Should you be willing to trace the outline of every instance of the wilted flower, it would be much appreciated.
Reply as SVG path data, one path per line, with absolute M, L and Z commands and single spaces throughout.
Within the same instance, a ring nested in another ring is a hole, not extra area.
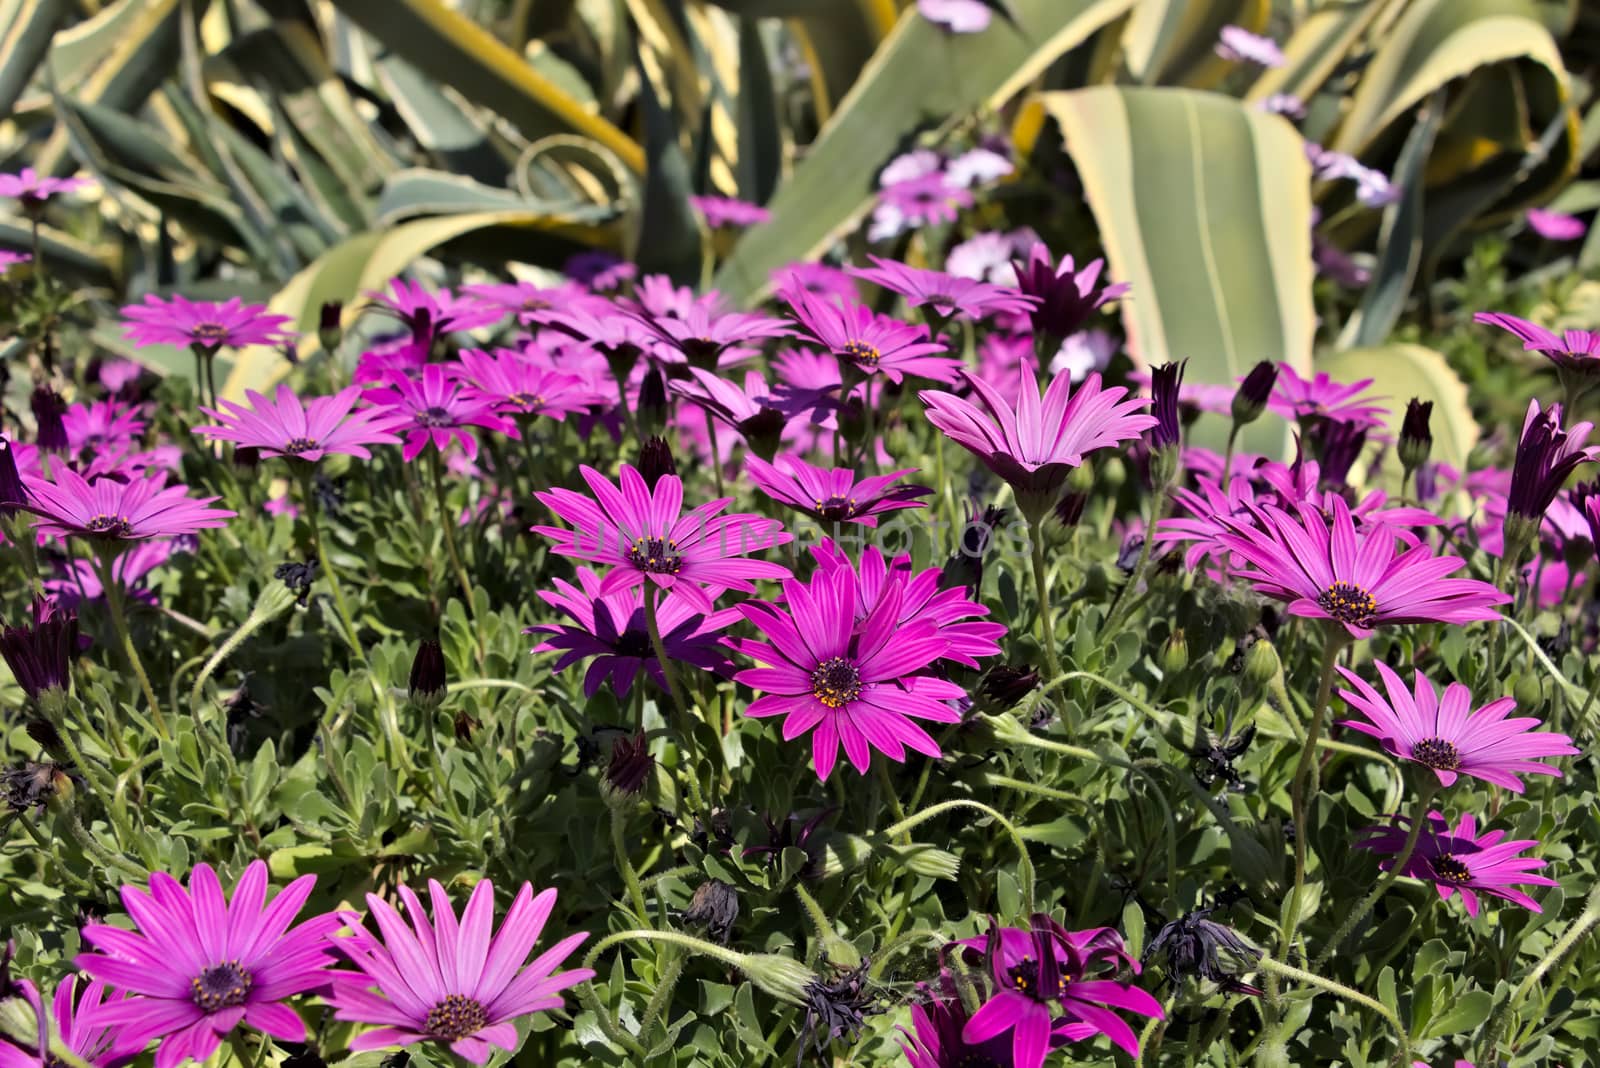
M 634 795 L 641 791 L 653 774 L 656 764 L 654 756 L 649 752 L 647 739 L 643 733 L 621 736 L 614 741 L 604 777 L 606 783 L 613 789 L 624 795 Z
M 1248 944 L 1233 929 L 1208 918 L 1217 908 L 1213 906 L 1193 910 L 1161 927 L 1146 948 L 1143 959 L 1146 963 L 1157 954 L 1165 955 L 1167 975 L 1172 979 L 1192 977 L 1218 983 L 1224 992 L 1259 996 L 1263 991 L 1239 980 L 1236 974 L 1249 971 L 1261 956 L 1261 951 Z
M 284 583 L 287 588 L 297 594 L 297 602 L 302 606 L 306 605 L 320 566 L 317 558 L 313 557 L 303 562 L 290 560 L 278 565 L 274 571 L 274 577 Z
M 801 1027 L 801 1049 L 808 1045 L 819 1058 L 824 1057 L 833 1041 L 843 1040 L 853 1042 L 865 1026 L 866 1018 L 882 1010 L 877 998 L 870 989 L 868 970 L 871 962 L 864 960 L 855 967 L 837 974 L 832 980 L 813 978 L 806 986 L 804 995 L 805 1015 Z
M 320 306 L 319 313 L 318 338 L 319 343 L 325 351 L 332 352 L 338 348 L 343 338 L 342 318 L 344 305 L 339 301 L 327 301 Z
M 1232 734 L 1232 712 L 1227 716 L 1221 736 L 1205 728 L 1203 724 L 1197 721 L 1195 736 L 1191 751 L 1194 777 L 1200 784 L 1209 788 L 1221 780 L 1234 792 L 1245 792 L 1249 787 L 1233 765 L 1247 750 L 1257 730 L 1252 723 L 1236 735 Z M 1259 642 L 1255 645 L 1264 645 L 1270 650 L 1270 643 Z
M 686 922 L 703 925 L 711 937 L 724 944 L 729 942 L 740 911 L 739 898 L 736 890 L 727 883 L 714 879 L 710 879 L 698 886 L 692 896 L 689 908 L 683 911 L 681 918 Z
M 23 813 L 42 808 L 61 793 L 70 794 L 73 788 L 71 767 L 53 762 L 28 761 L 18 766 L 0 769 L 0 800 L 11 813 Z M 0 1066 L 4 1066 L 4 1057 L 0 1054 Z
M 998 711 L 1007 710 L 1016 706 L 1040 685 L 1040 676 L 1037 670 L 1021 666 L 1007 665 L 996 665 L 987 672 L 979 684 L 979 693 L 986 704 Z

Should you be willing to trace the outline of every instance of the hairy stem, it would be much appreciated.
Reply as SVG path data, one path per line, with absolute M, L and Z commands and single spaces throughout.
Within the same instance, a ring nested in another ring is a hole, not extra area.
M 1355 909 L 1351 910 L 1336 932 L 1319 953 L 1312 965 L 1311 970 L 1318 973 L 1330 957 L 1370 912 L 1399 877 L 1413 854 L 1426 820 L 1434 792 L 1435 778 L 1430 771 L 1421 781 L 1411 815 L 1411 823 L 1405 842 L 1389 869 Z
M 171 736 L 148 675 L 129 632 L 126 621 L 123 590 L 113 574 L 113 555 L 108 552 L 96 553 L 96 564 L 106 598 L 114 631 L 123 647 L 124 654 L 136 676 L 150 709 L 152 721 L 162 740 L 170 740 Z

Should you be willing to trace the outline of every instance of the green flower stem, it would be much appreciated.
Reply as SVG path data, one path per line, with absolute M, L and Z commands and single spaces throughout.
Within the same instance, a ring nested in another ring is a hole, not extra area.
M 1316 987 L 1374 1012 L 1384 1019 L 1396 1033 L 1398 1046 L 1389 1063 L 1396 1066 L 1409 1064 L 1410 1059 L 1411 1043 L 1409 1034 L 1398 1016 L 1380 1002 L 1361 993 L 1318 974 L 1288 965 L 1264 955 L 1257 963 L 1257 969 L 1282 979 L 1289 979 Z
M 295 600 L 295 594 L 279 581 L 268 587 L 241 626 L 221 644 L 202 667 L 189 693 L 189 702 L 192 714 L 199 708 L 204 691 L 204 685 L 224 660 L 257 630 L 283 613 Z
M 1033 519 L 1030 525 L 1030 542 L 1033 574 L 1037 599 L 1041 641 L 1043 645 L 1048 676 L 1053 680 L 1061 674 L 1049 588 L 1044 536 L 1046 515 L 1042 514 Z
M 366 654 L 357 637 L 358 633 L 335 570 L 328 555 L 321 532 L 319 510 L 314 488 L 312 471 L 308 466 L 301 475 L 301 490 L 302 502 L 306 509 L 315 554 L 332 593 L 337 612 L 343 627 L 342 636 L 363 663 L 367 661 Z
M 438 449 L 429 452 L 430 468 L 439 522 L 441 527 L 448 557 L 462 591 L 468 616 L 475 617 L 473 590 L 469 577 L 463 565 L 456 539 L 456 525 L 448 508 L 446 490 L 443 475 L 443 466 Z
M 893 785 L 886 763 L 882 761 L 874 761 L 874 768 L 893 817 L 897 824 L 905 822 L 906 814 Z M 910 840 L 907 834 L 903 844 L 909 844 Z
M 1349 912 L 1344 921 L 1319 953 L 1311 967 L 1312 972 L 1319 972 L 1328 959 L 1344 942 L 1401 875 L 1405 866 L 1412 856 L 1426 820 L 1438 780 L 1429 770 L 1421 780 L 1412 811 L 1409 832 L 1400 852 L 1395 858 L 1390 868 L 1355 908 Z
M 148 879 L 148 872 L 125 858 L 113 853 L 100 843 L 84 825 L 75 811 L 70 810 L 62 814 L 72 836 L 87 853 L 104 866 L 121 872 L 142 883 Z
M 657 611 L 657 601 L 659 589 L 654 582 L 647 579 L 643 585 L 643 608 L 652 649 L 666 681 L 668 694 L 678 712 L 686 714 L 687 710 L 677 678 L 676 668 L 672 660 L 668 658 L 660 630 Z
M 1165 518 L 1169 499 L 1168 485 L 1164 484 L 1157 489 L 1149 521 L 1134 569 L 1120 590 L 1109 614 L 1101 627 L 1101 634 L 1113 636 L 1135 607 L 1140 603 L 1136 596 L 1139 585 L 1145 581 L 1152 556 L 1155 535 L 1161 521 Z
M 1175 989 L 1164 1001 L 1162 1015 L 1148 1018 L 1139 1036 L 1137 1046 L 1138 1051 L 1134 1059 L 1135 1068 L 1143 1068 L 1146 1057 L 1151 1055 L 1158 1048 L 1165 1033 L 1167 1024 L 1171 1017 L 1173 1007 L 1179 992 Z
M 793 959 L 774 954 L 745 954 L 706 940 L 671 930 L 633 929 L 614 933 L 598 941 L 585 957 L 582 967 L 592 969 L 602 953 L 613 946 L 626 942 L 658 942 L 679 947 L 743 972 L 757 987 L 777 999 L 791 1004 L 798 1003 L 805 985 L 817 978 L 811 971 Z
M 972 809 L 987 815 L 1002 827 L 1010 838 L 1018 854 L 1018 880 L 1022 895 L 1021 910 L 1023 915 L 1030 915 L 1034 912 L 1035 890 L 1034 870 L 1026 843 L 1014 825 L 996 810 L 979 802 L 963 798 L 957 798 L 933 805 L 899 821 L 884 831 L 891 839 L 907 834 L 917 826 L 947 812 L 962 808 Z
M 1226 495 L 1231 480 L 1232 468 L 1232 459 L 1235 451 L 1238 435 L 1242 426 L 1235 420 L 1231 425 L 1223 460 L 1221 490 Z
M 1518 1005 L 1544 977 L 1556 968 L 1562 966 L 1583 941 L 1600 923 L 1600 884 L 1589 893 L 1584 910 L 1572 923 L 1491 1017 L 1484 1039 L 1478 1062 L 1488 1064 L 1498 1063 L 1499 1043 L 1512 1014 Z
M 1317 752 L 1329 704 L 1338 656 L 1349 640 L 1347 632 L 1339 624 L 1329 621 L 1324 626 L 1324 652 L 1316 699 L 1313 706 L 1312 718 L 1291 785 L 1291 806 L 1295 829 L 1294 850 L 1294 864 L 1295 874 L 1293 895 L 1288 904 L 1280 934 L 1280 956 L 1288 957 L 1299 923 L 1306 872 L 1306 843 L 1309 830 L 1305 817 L 1308 784 L 1314 792 L 1318 769 Z
M 642 887 L 637 872 L 628 856 L 625 839 L 626 810 L 622 804 L 612 804 L 610 824 L 611 840 L 619 872 L 622 876 L 639 923 L 649 923 L 650 918 Z
M 661 967 L 656 989 L 648 1003 L 640 1025 L 640 1035 L 649 1035 L 654 1029 L 662 1013 L 667 1009 L 671 996 L 684 969 L 686 958 L 681 955 L 674 954 L 669 956 L 665 964 Z
M 122 645 L 124 653 L 137 678 L 149 706 L 153 723 L 161 740 L 172 740 L 148 675 L 127 628 L 123 592 L 119 583 L 113 576 L 113 553 L 99 551 L 95 555 L 96 565 L 107 602 L 114 631 Z M 120 733 L 113 724 L 113 733 Z
M 724 496 L 724 486 L 722 465 L 715 421 L 709 409 L 704 412 L 711 456 L 711 464 L 714 480 L 716 497 L 720 498 Z

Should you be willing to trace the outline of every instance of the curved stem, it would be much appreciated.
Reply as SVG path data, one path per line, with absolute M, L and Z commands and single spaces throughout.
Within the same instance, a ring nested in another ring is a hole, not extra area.
M 1042 514 L 1031 522 L 1030 537 L 1033 575 L 1037 599 L 1041 639 L 1044 649 L 1047 670 L 1050 678 L 1054 679 L 1061 674 L 1050 597 L 1044 540 L 1045 518 Z
M 366 654 L 357 637 L 357 631 L 335 570 L 328 555 L 320 529 L 320 517 L 314 487 L 312 474 L 309 469 L 301 477 L 302 502 L 306 509 L 314 549 L 321 571 L 328 582 L 343 630 L 342 635 L 353 651 L 365 662 Z
M 1223 493 L 1226 494 L 1231 481 L 1232 469 L 1232 462 L 1240 429 L 1240 424 L 1236 420 L 1231 426 L 1226 445 L 1223 462 L 1221 488 Z
M 1289 953 L 1299 924 L 1306 869 L 1306 843 L 1309 830 L 1305 818 L 1307 787 L 1317 779 L 1317 750 L 1327 713 L 1338 656 L 1349 640 L 1348 635 L 1338 624 L 1328 623 L 1324 630 L 1324 653 L 1317 694 L 1305 743 L 1291 783 L 1291 808 L 1295 831 L 1294 844 L 1294 878 L 1293 896 L 1288 903 L 1280 935 L 1280 955 L 1285 956 Z
M 438 450 L 431 450 L 430 455 L 430 466 L 439 523 L 441 527 L 448 557 L 462 591 L 468 617 L 475 617 L 475 609 L 472 586 L 461 559 L 456 538 L 456 524 L 448 508 L 446 490 L 443 478 L 443 467 Z
M 724 489 L 722 465 L 717 437 L 717 428 L 711 412 L 708 408 L 705 412 L 705 419 L 711 457 L 711 465 L 714 477 L 715 491 L 718 498 L 724 497 Z
M 278 616 L 294 601 L 294 595 L 279 581 L 274 587 L 269 587 L 270 596 L 264 595 L 244 622 L 216 650 L 202 667 L 190 689 L 189 700 L 191 715 L 199 707 L 206 682 L 225 659 L 258 629 Z
M 1277 977 L 1291 979 L 1316 987 L 1361 1006 L 1376 1013 L 1389 1023 L 1396 1033 L 1399 1046 L 1389 1062 L 1393 1065 L 1403 1065 L 1410 1060 L 1411 1044 L 1409 1034 L 1398 1016 L 1380 1002 L 1357 991 L 1317 974 L 1282 963 L 1268 956 L 1263 956 L 1257 963 L 1257 968 Z
M 87 853 L 104 866 L 117 870 L 141 883 L 148 879 L 150 873 L 123 857 L 111 852 L 97 840 L 83 823 L 75 811 L 68 811 L 65 815 L 69 830 L 74 838 Z
M 1135 568 L 1121 589 L 1115 604 L 1101 628 L 1101 634 L 1114 635 L 1116 627 L 1121 625 L 1138 603 L 1136 596 L 1139 585 L 1145 580 L 1152 555 L 1155 533 L 1166 512 L 1168 497 L 1166 484 L 1158 489 Z
M 1422 780 L 1411 815 L 1411 824 L 1401 851 L 1396 855 L 1390 868 L 1374 886 L 1356 908 L 1351 910 L 1333 936 L 1324 946 L 1312 964 L 1311 971 L 1320 971 L 1329 958 L 1344 942 L 1400 876 L 1413 854 L 1426 820 L 1434 792 L 1435 777 L 1430 773 Z
M 1583 911 L 1492 1016 L 1486 1033 L 1480 1061 L 1484 1063 L 1497 1063 L 1499 1042 L 1510 1017 L 1522 999 L 1554 968 L 1562 964 L 1584 939 L 1600 922 L 1600 886 L 1596 886 L 1590 893 Z
M 672 660 L 667 656 L 659 625 L 656 602 L 659 592 L 658 587 L 647 579 L 643 585 L 643 609 L 652 649 L 667 685 L 668 694 L 677 710 L 682 714 L 686 709 L 676 675 L 676 669 Z
M 883 833 L 892 838 L 907 835 L 915 827 L 947 812 L 962 808 L 973 809 L 986 815 L 1002 826 L 1012 841 L 1019 856 L 1018 880 L 1022 895 L 1021 910 L 1023 915 L 1031 915 L 1034 910 L 1034 872 L 1027 846 L 1014 825 L 996 810 L 979 802 L 962 798 L 957 798 L 933 805 L 892 825 Z
M 611 840 L 619 871 L 622 876 L 639 923 L 649 923 L 650 919 L 641 884 L 627 852 L 624 832 L 626 815 L 622 805 L 613 804 L 611 815 Z
M 159 706 L 153 687 L 127 627 L 123 594 L 119 581 L 114 577 L 112 557 L 106 553 L 96 553 L 95 559 L 114 630 L 123 647 L 124 654 L 135 674 L 150 708 L 152 721 L 160 737 L 164 740 L 170 740 L 171 736 Z

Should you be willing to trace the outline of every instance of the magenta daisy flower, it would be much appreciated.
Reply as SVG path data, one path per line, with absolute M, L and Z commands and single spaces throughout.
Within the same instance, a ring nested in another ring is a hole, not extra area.
M 19 252 L 7 249 L 0 249 L 0 276 L 11 268 L 31 261 L 32 257 L 29 253 Z
M 78 190 L 89 185 L 88 179 L 78 177 L 57 178 L 42 174 L 30 167 L 26 167 L 16 174 L 0 174 L 0 198 L 17 199 L 26 212 L 37 210 L 53 197 Z
M 746 459 L 746 470 L 757 487 L 769 496 L 822 522 L 832 523 L 851 522 L 868 527 L 876 527 L 879 515 L 896 510 L 926 506 L 918 498 L 931 494 L 933 490 L 921 485 L 896 485 L 904 476 L 915 473 L 915 467 L 860 479 L 848 468 L 829 469 L 814 467 L 793 454 L 784 454 L 771 464 L 753 456 Z
M 706 614 L 713 612 L 712 596 L 728 588 L 754 594 L 753 579 L 787 579 L 791 572 L 781 564 L 743 558 L 747 554 L 787 543 L 793 539 L 775 521 L 751 514 L 722 515 L 731 498 L 715 500 L 683 513 L 682 480 L 674 475 L 661 475 L 652 491 L 636 468 L 625 464 L 620 471 L 620 489 L 587 464 L 579 468 L 594 497 L 588 497 L 559 487 L 535 495 L 558 517 L 576 529 L 536 526 L 530 529 L 554 540 L 557 554 L 612 566 L 598 592 L 610 594 L 649 582 L 666 592 L 683 598 L 692 610 Z
M 1357 529 L 1344 499 L 1334 496 L 1329 518 L 1311 504 L 1299 503 L 1293 513 L 1268 504 L 1248 507 L 1253 522 L 1222 518 L 1229 531 L 1217 539 L 1246 563 L 1237 573 L 1267 596 L 1287 602 L 1290 614 L 1338 622 L 1352 637 L 1365 638 L 1378 626 L 1428 622 L 1459 623 L 1499 618 L 1496 606 L 1511 599 L 1490 584 L 1472 578 L 1447 578 L 1466 565 L 1454 556 L 1435 556 L 1426 544 L 1415 544 L 1397 553 L 1397 544 L 1404 545 L 1394 528 L 1380 524 Z
M 1381 660 L 1373 663 L 1384 685 L 1386 697 L 1348 668 L 1338 669 L 1355 690 L 1339 690 L 1339 695 L 1366 719 L 1344 721 L 1342 725 L 1378 738 L 1387 752 L 1433 769 L 1442 785 L 1451 786 L 1459 775 L 1471 776 L 1519 793 L 1524 791 L 1520 774 L 1562 775 L 1558 769 L 1535 758 L 1578 754 L 1567 735 L 1535 730 L 1543 721 L 1532 717 L 1506 718 L 1516 705 L 1511 696 L 1472 710 L 1470 689 L 1461 683 L 1451 683 L 1440 698 L 1429 679 L 1419 671 L 1415 673 L 1414 692 L 1408 692 L 1399 676 Z
M 1132 1057 L 1140 1050 L 1136 1033 L 1113 1009 L 1159 1019 L 1164 1016 L 1159 1002 L 1144 990 L 1096 975 L 1112 976 L 1125 967 L 1138 974 L 1140 964 L 1128 954 L 1120 936 L 1108 927 L 1071 932 L 1045 914 L 1034 914 L 1029 929 L 1001 928 L 992 922 L 987 935 L 954 943 L 970 961 L 986 965 L 993 987 L 989 997 L 963 1026 L 962 1042 L 978 1046 L 1010 1031 L 1012 1063 L 1018 1068 L 1040 1068 L 1055 1040 L 1079 1041 L 1101 1033 Z
M 1222 521 L 1227 517 L 1246 522 L 1251 520 L 1250 506 L 1256 502 L 1255 488 L 1247 477 L 1233 478 L 1225 491 L 1216 478 L 1198 474 L 1195 480 L 1198 490 L 1179 487 L 1172 491 L 1172 499 L 1185 513 L 1164 518 L 1155 533 L 1156 545 L 1190 542 L 1184 557 L 1184 569 L 1194 571 L 1208 559 L 1225 561 L 1229 551 L 1219 538 L 1231 529 Z
M 1026 314 L 1039 303 L 1037 298 L 1025 296 L 1013 289 L 939 271 L 916 268 L 903 263 L 875 256 L 868 256 L 875 266 L 871 268 L 849 268 L 849 273 L 902 296 L 910 307 L 931 307 L 942 319 L 958 315 L 964 319 L 979 320 L 998 315 Z
M 157 596 L 145 583 L 146 577 L 157 568 L 167 563 L 175 553 L 192 550 L 192 546 L 184 544 L 193 540 L 189 535 L 181 538 L 139 542 L 119 553 L 112 564 L 112 578 L 126 599 L 152 605 L 158 604 Z M 44 580 L 44 589 L 63 609 L 78 611 L 84 601 L 97 602 L 106 598 L 100 573 L 94 561 L 76 558 L 58 562 L 59 577 Z
M 978 33 L 987 28 L 994 14 L 990 4 L 999 0 L 917 0 L 918 11 L 921 16 L 950 33 L 959 34 Z
M 711 228 L 727 228 L 743 229 L 770 221 L 771 212 L 763 206 L 739 199 L 719 196 L 690 196 L 689 202 Z
M 608 594 L 601 594 L 602 579 L 587 567 L 577 569 L 578 588 L 558 578 L 552 579 L 556 592 L 538 591 L 539 597 L 568 616 L 574 624 L 540 624 L 523 632 L 551 635 L 530 651 L 535 654 L 554 650 L 563 653 L 551 670 L 557 673 L 583 659 L 594 657 L 584 678 L 584 695 L 592 698 L 608 678 L 613 692 L 620 698 L 626 698 L 641 667 L 664 692 L 667 686 L 659 661 L 655 658 L 643 608 L 642 588 L 631 588 Z M 702 615 L 678 598 L 669 598 L 658 608 L 658 622 L 668 658 L 728 677 L 733 666 L 722 650 L 721 632 L 741 617 L 734 608 Z
M 315 875 L 301 876 L 266 903 L 267 863 L 257 860 L 247 866 L 228 901 L 213 869 L 203 862 L 192 869 L 187 890 L 165 872 L 152 872 L 148 892 L 126 884 L 121 890 L 122 903 L 137 926 L 137 933 L 100 923 L 84 927 L 83 940 L 99 951 L 78 954 L 75 967 L 135 996 L 101 1005 L 97 1018 L 132 1039 L 162 1039 L 155 1058 L 156 1068 L 171 1068 L 189 1059 L 205 1061 L 240 1024 L 283 1041 L 305 1041 L 306 1030 L 300 1015 L 284 1003 L 288 998 L 328 983 L 333 956 L 328 939 L 341 922 L 334 914 L 319 915 L 291 928 L 315 885 Z
M 430 443 L 443 454 L 453 441 L 457 442 L 469 460 L 476 460 L 478 446 L 476 438 L 469 428 L 476 427 L 509 434 L 515 431 L 514 425 L 496 414 L 497 405 L 451 378 L 443 366 L 429 363 L 418 380 L 392 373 L 388 378 L 386 388 L 370 390 L 366 396 L 373 405 L 389 409 L 403 418 L 385 427 L 404 434 L 403 460 L 414 460 Z
M 1584 373 L 1600 370 L 1600 331 L 1570 329 L 1559 334 L 1526 320 L 1504 313 L 1479 312 L 1474 315 L 1474 322 L 1497 326 L 1511 333 L 1524 342 L 1524 350 L 1542 354 L 1559 368 Z
M 571 934 L 522 967 L 555 906 L 556 890 L 547 889 L 535 896 L 529 883 L 522 884 L 497 933 L 493 933 L 494 886 L 485 878 L 476 885 L 458 921 L 444 888 L 437 881 L 429 880 L 432 919 L 409 887 L 398 888 L 411 922 L 409 927 L 394 908 L 372 893 L 365 898 L 381 937 L 372 936 L 355 913 L 343 914 L 352 936 L 332 940 L 362 974 L 339 973 L 327 998 L 339 1020 L 380 1025 L 350 1040 L 352 1053 L 433 1041 L 476 1064 L 486 1063 L 494 1047 L 514 1051 L 521 1042 L 514 1021 L 529 1014 L 563 1007 L 562 991 L 594 977 L 590 969 L 555 970 L 588 936 L 586 932 Z
M 52 1049 L 64 1049 L 93 1068 L 119 1068 L 141 1053 L 147 1041 L 114 1028 L 103 1018 L 102 1008 L 126 996 L 121 994 L 108 996 L 106 984 L 97 979 L 86 979 L 72 974 L 60 983 L 47 1009 L 34 985 L 24 980 L 15 984 L 20 995 L 30 1004 L 38 1024 L 38 1036 L 32 1048 L 22 1048 L 15 1041 L 0 1037 L 0 1068 L 61 1068 L 64 1062 Z
M 961 210 L 972 207 L 974 201 L 971 192 L 951 181 L 948 175 L 941 171 L 885 184 L 880 191 L 878 210 L 874 218 L 874 230 L 868 237 L 874 240 L 902 232 L 906 229 L 956 221 Z
M 666 349 L 679 355 L 694 368 L 715 369 L 726 350 L 766 339 L 791 335 L 793 329 L 782 321 L 757 313 L 723 313 L 704 301 L 680 309 L 678 314 L 642 315 L 642 320 Z
M 998 1034 L 981 1043 L 967 1043 L 962 1036 L 970 1016 L 953 989 L 940 991 L 926 1001 L 913 1003 L 911 1007 L 912 1030 L 898 1028 L 901 1034 L 900 1046 L 911 1068 L 1014 1068 L 1010 1035 Z
M 1588 227 L 1581 219 L 1573 215 L 1535 208 L 1526 211 L 1526 219 L 1531 229 L 1544 238 L 1555 241 L 1573 241 L 1582 237 L 1587 233 Z
M 167 486 L 164 472 L 124 482 L 107 476 L 89 482 L 62 464 L 56 466 L 54 482 L 41 478 L 24 478 L 30 501 L 25 507 L 40 518 L 35 527 L 38 533 L 58 537 L 79 536 L 102 542 L 131 541 L 191 534 L 201 529 L 222 527 L 236 512 L 207 507 L 217 497 L 190 498 L 187 485 Z
M 391 430 L 407 421 L 403 414 L 383 408 L 352 409 L 364 395 L 361 386 L 350 386 L 331 396 L 315 397 L 306 405 L 287 384 L 280 384 L 271 399 L 253 390 L 247 392 L 250 408 L 225 399 L 219 402 L 224 411 L 201 407 L 218 424 L 195 427 L 195 433 L 256 450 L 261 455 L 314 464 L 327 455 L 343 454 L 369 460 L 368 446 L 401 443 Z
M 587 250 L 573 255 L 563 263 L 562 273 L 595 292 L 609 293 L 619 290 L 638 276 L 637 266 L 603 250 Z
M 1301 378 L 1291 366 L 1284 362 L 1279 367 L 1275 386 L 1268 402 L 1268 409 L 1288 419 L 1299 421 L 1322 419 L 1354 423 L 1364 427 L 1382 427 L 1388 408 L 1374 402 L 1385 399 L 1364 395 L 1374 380 L 1367 379 L 1351 384 L 1336 383 L 1326 372 L 1319 372 L 1309 379 Z
M 960 368 L 959 360 L 938 354 L 946 351 L 943 343 L 930 340 L 924 327 L 910 325 L 875 313 L 864 305 L 847 301 L 828 301 L 796 289 L 781 294 L 809 336 L 858 373 L 868 375 L 881 372 L 894 382 L 900 382 L 906 374 L 944 382 L 955 382 Z
M 75 453 L 87 450 L 99 451 L 115 445 L 125 445 L 142 436 L 147 424 L 140 418 L 138 409 L 113 399 L 98 401 L 88 404 L 76 403 L 68 407 L 61 417 L 69 449 Z
M 408 283 L 401 278 L 392 279 L 387 292 L 370 291 L 365 294 L 374 310 L 398 320 L 418 339 L 430 339 L 442 334 L 458 331 L 467 331 L 493 325 L 504 317 L 505 312 L 499 305 L 452 293 L 448 290 L 430 291 L 419 283 Z
M 1458 891 L 1470 916 L 1478 916 L 1480 894 L 1508 901 L 1537 913 L 1543 911 L 1537 902 L 1515 886 L 1556 886 L 1556 880 L 1530 873 L 1546 865 L 1544 860 L 1518 855 L 1540 844 L 1537 840 L 1503 841 L 1506 831 L 1489 831 L 1479 836 L 1475 817 L 1465 813 L 1453 829 L 1442 814 L 1433 810 L 1401 874 L 1434 883 L 1441 899 L 1447 900 Z M 1401 852 L 1409 833 L 1410 817 L 1395 816 L 1395 825 L 1367 827 L 1354 846 L 1390 855 L 1379 864 L 1383 870 L 1391 870 L 1395 855 Z
M 264 305 L 246 304 L 238 297 L 222 302 L 190 301 L 175 293 L 169 301 L 147 294 L 142 303 L 125 306 L 120 312 L 127 321 L 124 336 L 138 347 L 161 345 L 189 347 L 212 354 L 222 347 L 237 348 L 254 345 L 276 345 L 292 339 L 283 329 L 291 317 L 268 313 Z
M 691 381 L 674 381 L 669 385 L 672 391 L 696 404 L 717 419 L 740 433 L 757 456 L 769 458 L 774 454 L 795 411 L 796 398 L 788 394 L 780 397 L 757 370 L 745 373 L 743 387 L 697 367 L 690 369 Z
M 819 263 L 797 262 L 775 269 L 771 274 L 774 290 L 780 294 L 798 288 L 823 299 L 853 301 L 860 300 L 860 291 L 856 283 L 844 269 Z
M 816 572 L 807 584 L 792 579 L 784 582 L 785 608 L 747 601 L 737 608 L 767 641 L 738 641 L 737 650 L 765 666 L 741 671 L 734 679 L 765 693 L 744 710 L 752 718 L 784 716 L 783 737 L 787 742 L 811 731 L 814 770 L 825 781 L 835 766 L 840 745 L 858 772 L 866 775 L 874 748 L 896 762 L 904 761 L 906 747 L 937 759 L 940 747 L 913 719 L 958 723 L 960 716 L 947 701 L 965 696 L 962 688 L 925 673 L 949 647 L 931 619 L 906 627 L 897 626 L 900 610 L 898 590 L 880 600 L 871 616 L 857 627 L 855 608 L 860 595 L 855 570 L 846 567 Z
M 463 293 L 490 307 L 498 308 L 504 313 L 514 313 L 521 323 L 542 323 L 550 312 L 558 310 L 571 301 L 586 295 L 580 286 L 569 283 L 548 287 L 525 282 L 473 284 L 462 287 Z
M 1017 289 L 1040 302 L 1029 313 L 1034 333 L 1045 335 L 1058 343 L 1079 331 L 1100 307 L 1125 295 L 1132 288 L 1128 283 L 1100 284 L 1105 260 L 1097 258 L 1078 270 L 1071 255 L 1065 256 L 1058 265 L 1054 262 L 1048 248 L 1039 241 L 1031 246 L 1026 261 L 1013 261 Z
M 568 414 L 586 410 L 598 399 L 584 379 L 576 375 L 561 373 L 537 362 L 517 350 L 499 349 L 492 354 L 476 349 L 463 349 L 460 354 L 461 377 L 467 385 L 469 398 L 492 402 L 500 415 L 520 418 L 543 416 L 563 421 Z
M 1008 404 L 998 391 L 971 372 L 965 374 L 979 400 L 979 405 L 944 391 L 923 391 L 919 395 L 927 408 L 929 422 L 974 454 L 994 473 L 1012 485 L 1030 520 L 1050 507 L 1073 467 L 1081 465 L 1087 453 L 1135 438 L 1157 423 L 1154 417 L 1142 411 L 1150 404 L 1149 398 L 1127 397 L 1124 387 L 1102 388 L 1099 374 L 1090 375 L 1075 392 L 1069 376 L 1056 375 L 1041 398 L 1037 379 L 1030 365 L 1019 368 L 1016 405 Z

